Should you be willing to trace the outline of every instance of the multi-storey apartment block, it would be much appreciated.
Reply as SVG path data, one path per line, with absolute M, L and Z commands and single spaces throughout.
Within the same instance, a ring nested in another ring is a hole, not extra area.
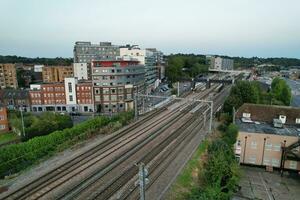
M 212 70 L 233 70 L 234 64 L 234 63 L 233 59 L 229 59 L 225 58 L 210 56 L 208 56 L 206 57 L 210 65 L 209 69 Z
M 0 64 L 0 87 L 1 89 L 6 88 L 15 88 L 15 90 L 18 86 L 16 73 L 16 69 L 15 64 Z
M 6 106 L 0 104 L 0 133 L 6 132 L 9 131 L 9 126 L 7 114 L 7 110 Z
M 276 168 L 300 171 L 300 109 L 296 108 L 281 106 L 260 105 L 252 104 L 245 104 L 240 107 L 236 114 L 236 123 L 239 128 L 238 138 L 235 147 L 235 153 L 241 163 L 254 165 L 272 167 Z
M 120 53 L 119 46 L 115 45 L 113 45 L 109 42 L 101 42 L 98 44 L 93 44 L 90 42 L 76 42 L 74 48 L 73 52 L 74 54 L 74 63 L 91 63 L 92 60 L 112 59 L 116 58 L 115 57 L 120 55 Z
M 74 77 L 78 79 L 79 80 L 91 80 L 91 70 L 90 63 L 73 63 L 73 65 Z
M 161 67 L 159 67 L 163 62 L 163 54 L 159 51 L 158 51 L 154 48 L 148 48 L 145 50 L 141 49 L 136 45 L 132 46 L 126 45 L 128 46 L 122 47 L 120 49 L 120 56 L 124 59 L 134 59 L 139 60 L 140 64 L 145 65 L 145 79 L 146 91 L 147 95 L 149 93 L 157 87 L 159 83 L 159 78 L 163 76 L 160 75 L 165 72 L 163 71 Z
M 92 61 L 92 74 L 93 90 L 95 109 L 98 112 L 108 113 L 112 113 L 126 110 L 133 106 L 132 104 L 134 92 L 138 92 L 144 89 L 144 80 L 145 72 L 144 65 L 139 64 L 139 61 L 135 60 L 112 60 Z
M 74 78 L 65 78 L 64 83 L 54 83 L 32 84 L 30 87 L 30 92 L 31 108 L 33 112 L 53 111 L 62 112 L 93 112 L 94 110 L 92 90 L 92 82 L 81 82 Z
M 30 85 L 30 91 L 31 107 L 33 112 L 52 111 L 67 111 L 66 102 L 65 91 L 65 87 L 64 83 L 47 83 L 43 84 L 34 84 Z
M 64 80 L 64 78 L 73 77 L 73 67 L 71 66 L 44 66 L 42 69 L 43 82 L 46 83 L 52 83 L 63 82 Z

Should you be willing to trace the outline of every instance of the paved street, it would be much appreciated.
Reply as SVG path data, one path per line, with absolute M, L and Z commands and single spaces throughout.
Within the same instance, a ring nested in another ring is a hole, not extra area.
M 237 193 L 233 199 L 234 200 L 258 199 L 265 200 L 299 200 L 300 194 L 300 180 L 287 175 L 281 177 L 279 172 L 276 171 L 272 172 L 266 172 L 263 168 L 258 168 L 245 166 L 241 166 L 242 170 L 242 177 L 239 184 L 241 186 L 241 190 Z

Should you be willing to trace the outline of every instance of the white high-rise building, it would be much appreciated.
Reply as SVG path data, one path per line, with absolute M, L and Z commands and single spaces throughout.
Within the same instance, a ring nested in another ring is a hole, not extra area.
M 66 78 L 64 79 L 65 89 L 65 94 L 67 109 L 67 111 L 76 111 L 77 109 L 76 91 L 76 85 L 78 82 L 77 78 L 73 78 L 74 77 L 70 78 Z
M 78 79 L 79 80 L 88 80 L 89 78 L 89 70 L 88 63 L 73 63 L 73 67 L 74 77 Z
M 221 58 L 222 57 L 207 56 L 207 60 L 208 58 L 210 62 L 210 69 L 215 70 L 233 70 L 234 63 L 233 59 Z
M 121 57 L 126 60 L 127 58 L 131 58 L 135 59 L 139 61 L 141 65 L 145 65 L 146 50 L 142 49 L 141 49 L 137 46 L 127 46 L 125 47 L 121 47 L 120 50 L 120 57 Z

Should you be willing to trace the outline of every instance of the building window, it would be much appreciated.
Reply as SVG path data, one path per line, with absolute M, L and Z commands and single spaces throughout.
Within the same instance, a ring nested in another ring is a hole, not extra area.
M 257 142 L 256 141 L 252 141 L 251 144 L 251 148 L 253 149 L 257 149 Z
M 270 151 L 272 150 L 272 143 L 268 143 L 268 141 L 265 145 L 265 150 Z
M 273 150 L 276 151 L 280 151 L 281 149 L 281 145 L 279 144 L 274 144 L 273 146 Z
M 73 96 L 71 94 L 69 97 L 69 101 L 73 101 Z
M 290 159 L 289 164 L 289 168 L 292 169 L 297 169 L 297 161 L 291 161 Z
M 279 167 L 279 165 L 280 163 L 278 159 L 273 158 L 272 161 L 272 166 Z
M 252 164 L 255 164 L 256 162 L 256 156 L 255 155 L 251 155 L 249 158 L 248 162 Z
M 0 120 L 4 120 L 6 118 L 2 115 L 0 115 Z
M 1 130 L 5 129 L 5 125 L 0 125 L 0 130 Z
M 267 166 L 270 166 L 270 159 L 266 157 L 265 157 L 263 161 L 263 164 Z
M 71 94 L 72 92 L 72 83 L 68 83 L 68 89 Z

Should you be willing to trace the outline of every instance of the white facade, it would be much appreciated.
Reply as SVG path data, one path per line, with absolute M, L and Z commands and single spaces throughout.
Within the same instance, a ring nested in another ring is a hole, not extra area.
M 88 80 L 88 64 L 86 63 L 73 63 L 73 65 L 74 77 L 78 79 L 79 80 Z
M 64 82 L 65 86 L 65 90 L 66 104 L 68 108 L 68 110 L 72 110 L 73 111 L 77 110 L 76 106 L 77 102 L 76 97 L 76 85 L 78 81 L 77 78 L 65 78 Z
M 34 65 L 34 72 L 42 72 L 44 65 Z
M 141 49 L 137 47 L 121 47 L 120 50 L 120 57 L 124 58 L 125 59 L 129 57 L 130 58 L 136 59 L 141 63 L 139 64 L 145 65 L 146 50 Z
M 41 88 L 41 84 L 30 84 L 30 90 L 40 90 Z
M 206 58 L 210 59 L 210 69 L 219 70 L 233 70 L 233 67 L 234 63 L 232 59 L 223 58 L 219 57 L 208 57 Z

